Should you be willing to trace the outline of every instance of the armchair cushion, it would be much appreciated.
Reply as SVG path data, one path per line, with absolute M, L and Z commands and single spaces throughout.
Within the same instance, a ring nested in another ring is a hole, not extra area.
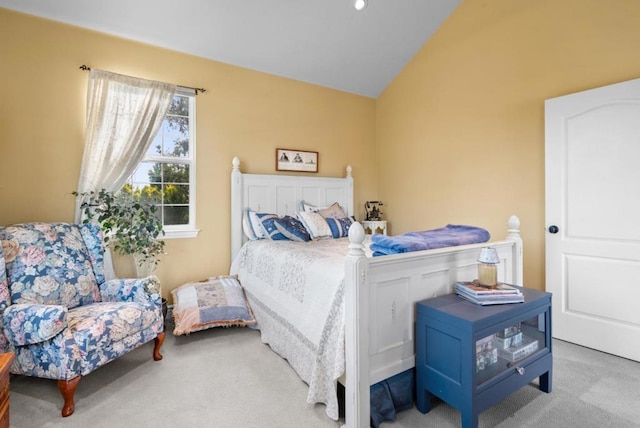
M 79 349 L 86 357 L 93 369 L 121 355 L 126 348 L 132 345 L 138 346 L 143 343 L 139 334 L 147 329 L 149 333 L 157 334 L 162 328 L 162 318 L 158 316 L 152 308 L 142 306 L 133 302 L 102 302 L 75 308 L 69 312 L 68 319 L 69 328 Z M 145 336 L 145 341 L 150 339 Z
M 53 337 L 59 333 L 67 326 L 66 317 L 68 311 L 66 307 L 58 305 L 22 304 L 16 304 L 8 307 L 3 314 L 4 333 L 9 341 L 15 346 L 23 346 L 43 342 Z

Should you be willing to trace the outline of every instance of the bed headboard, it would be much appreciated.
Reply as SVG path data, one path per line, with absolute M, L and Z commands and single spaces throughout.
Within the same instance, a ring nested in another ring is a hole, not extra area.
M 354 215 L 353 180 L 351 173 L 351 166 L 346 167 L 346 177 L 342 178 L 323 177 L 313 176 L 270 174 L 245 174 L 240 171 L 240 161 L 238 157 L 234 157 L 232 164 L 231 183 L 231 261 L 236 256 L 246 239 L 242 227 L 242 216 L 245 209 L 249 208 L 255 211 L 295 216 L 299 209 L 299 205 L 301 200 L 317 206 L 326 206 L 338 201 L 346 214 L 350 216 Z

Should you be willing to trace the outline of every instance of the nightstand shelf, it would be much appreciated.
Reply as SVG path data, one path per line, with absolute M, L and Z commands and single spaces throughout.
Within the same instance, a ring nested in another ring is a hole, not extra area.
M 387 221 L 383 220 L 373 221 L 368 221 L 366 220 L 361 222 L 366 234 L 380 234 L 387 235 Z
M 478 426 L 478 415 L 518 389 L 539 377 L 539 389 L 547 393 L 551 391 L 552 376 L 551 321 L 551 294 L 533 289 L 521 288 L 525 298 L 525 303 L 484 306 L 473 304 L 453 294 L 417 302 L 416 342 L 417 409 L 426 414 L 431 408 L 431 399 L 434 395 L 461 411 L 462 428 L 474 428 Z

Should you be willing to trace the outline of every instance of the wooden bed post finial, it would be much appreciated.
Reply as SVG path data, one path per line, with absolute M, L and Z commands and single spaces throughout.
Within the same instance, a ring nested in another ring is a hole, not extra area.
M 240 165 L 240 161 L 238 157 L 236 156 L 235 156 L 232 161 L 233 170 L 239 170 Z
M 351 165 L 347 165 L 346 170 L 346 176 L 347 178 L 352 177 L 352 169 Z
M 513 230 L 513 232 L 517 232 L 519 236 L 520 221 L 519 218 L 515 215 L 513 215 L 509 218 L 508 223 L 508 227 L 509 227 L 508 231 L 510 234 Z
M 514 276 L 516 284 L 522 286 L 524 278 L 523 277 L 523 242 L 520 230 L 520 220 L 516 215 L 512 215 L 508 221 L 507 239 L 515 242 L 513 255 L 514 257 Z

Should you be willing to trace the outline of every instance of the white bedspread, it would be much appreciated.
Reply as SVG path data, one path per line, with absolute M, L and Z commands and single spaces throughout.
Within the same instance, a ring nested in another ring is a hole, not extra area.
M 344 290 L 343 286 L 345 259 L 348 249 L 348 238 L 322 240 L 310 242 L 274 241 L 268 240 L 250 241 L 245 244 L 232 264 L 231 273 L 237 275 L 245 291 L 261 332 L 262 341 L 270 345 L 273 350 L 286 359 L 298 374 L 309 386 L 308 403 L 326 403 L 326 414 L 334 420 L 338 420 L 338 405 L 336 393 L 336 381 L 345 371 L 344 330 Z

